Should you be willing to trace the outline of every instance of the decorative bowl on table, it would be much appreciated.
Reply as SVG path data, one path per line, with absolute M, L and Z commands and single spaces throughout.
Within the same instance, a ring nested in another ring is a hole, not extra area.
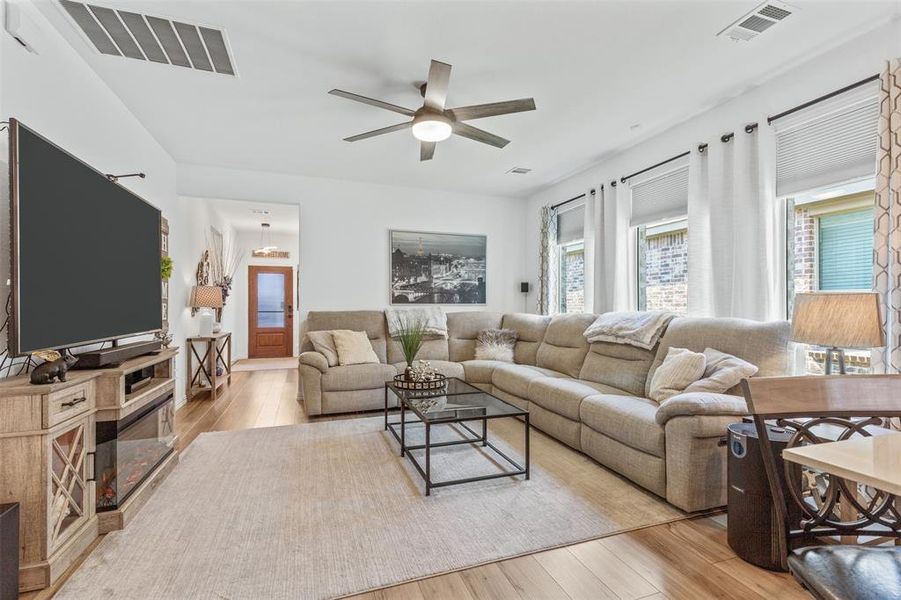
M 447 377 L 433 369 L 428 361 L 416 361 L 415 363 L 408 365 L 403 373 L 394 377 L 394 385 L 397 389 L 420 392 L 437 391 L 443 390 L 447 384 Z
M 443 391 L 447 385 L 447 377 L 437 372 L 432 378 L 419 380 L 407 378 L 406 374 L 400 374 L 395 376 L 393 381 L 394 385 L 397 389 L 412 391 Z

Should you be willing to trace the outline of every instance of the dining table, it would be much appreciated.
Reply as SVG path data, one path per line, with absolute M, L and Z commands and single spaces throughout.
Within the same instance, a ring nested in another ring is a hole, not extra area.
M 901 497 L 901 432 L 885 430 L 882 434 L 790 448 L 784 450 L 782 454 L 784 460 L 818 470 Z

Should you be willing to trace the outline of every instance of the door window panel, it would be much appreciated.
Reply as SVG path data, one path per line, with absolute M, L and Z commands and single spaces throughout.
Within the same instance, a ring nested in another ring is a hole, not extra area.
M 285 306 L 284 302 L 285 292 L 285 276 L 281 273 L 257 273 L 257 311 L 256 324 L 258 328 L 280 328 L 285 326 Z

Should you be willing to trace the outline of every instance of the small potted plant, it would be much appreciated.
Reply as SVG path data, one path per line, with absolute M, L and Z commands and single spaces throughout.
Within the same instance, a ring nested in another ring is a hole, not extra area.
M 169 280 L 172 274 L 173 268 L 173 260 L 168 256 L 161 256 L 161 279 L 165 281 Z
M 417 354 L 421 348 L 425 332 L 425 324 L 420 321 L 403 322 L 398 332 L 397 338 L 401 345 L 402 349 L 407 365 L 404 374 L 405 381 L 413 381 L 413 364 Z

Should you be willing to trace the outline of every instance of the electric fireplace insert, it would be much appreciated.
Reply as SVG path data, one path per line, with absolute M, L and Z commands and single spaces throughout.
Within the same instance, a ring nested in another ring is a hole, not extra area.
M 100 422 L 96 424 L 97 440 L 95 460 L 97 512 L 118 509 L 167 456 L 174 451 L 174 415 L 175 409 L 173 391 L 167 390 L 139 411 L 118 421 Z

